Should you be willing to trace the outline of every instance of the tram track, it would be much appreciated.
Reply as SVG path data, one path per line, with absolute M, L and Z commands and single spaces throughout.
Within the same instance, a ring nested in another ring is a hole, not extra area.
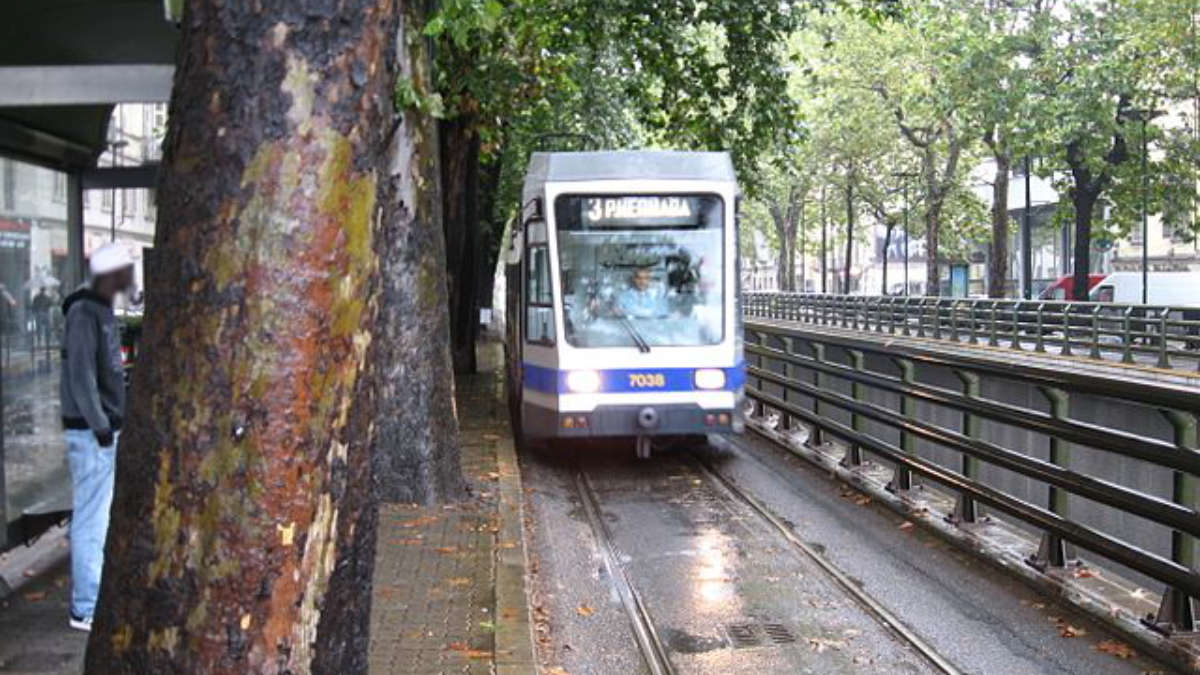
M 784 540 L 792 550 L 815 565 L 862 610 L 938 672 L 948 675 L 960 675 L 961 671 L 881 603 L 861 588 L 853 579 L 814 548 L 803 541 L 789 524 L 783 521 L 758 499 L 722 474 L 693 449 L 681 455 L 718 493 L 731 503 L 740 503 L 749 509 L 766 528 Z M 601 501 L 585 470 L 577 467 L 574 481 L 590 530 L 598 543 L 603 564 L 612 582 L 627 617 L 641 656 L 652 674 L 676 673 L 670 658 L 670 651 L 659 636 L 648 608 L 626 570 L 622 560 L 622 552 L 612 531 L 602 516 Z M 743 453 L 746 448 L 731 442 Z
M 872 596 L 864 591 L 853 579 L 814 548 L 799 538 L 793 528 L 777 516 L 759 500 L 713 468 L 708 461 L 691 451 L 689 455 L 694 459 L 702 475 L 722 490 L 732 499 L 744 504 L 795 550 L 812 562 L 826 574 L 836 585 L 853 598 L 862 609 L 920 655 L 930 666 L 947 675 L 961 675 L 962 671 L 942 655 L 930 644 Z M 746 448 L 733 441 L 726 442 L 746 453 Z
M 592 534 L 600 544 L 600 551 L 605 568 L 614 585 L 628 618 L 641 655 L 652 675 L 672 675 L 676 672 L 669 656 L 668 651 L 659 636 L 643 601 L 629 578 L 621 561 L 621 555 L 611 531 L 601 516 L 599 500 L 584 471 L 578 470 L 575 476 L 575 484 Z

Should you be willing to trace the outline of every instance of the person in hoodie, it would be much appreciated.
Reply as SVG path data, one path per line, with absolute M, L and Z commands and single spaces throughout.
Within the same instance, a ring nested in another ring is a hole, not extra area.
M 100 584 L 104 547 L 113 492 L 116 447 L 124 413 L 125 396 L 118 324 L 112 308 L 115 297 L 131 287 L 133 262 L 126 248 L 111 242 L 92 252 L 89 264 L 92 280 L 64 299 L 62 308 L 65 321 L 62 376 L 60 388 L 61 410 L 67 445 L 67 457 L 73 485 L 73 512 L 70 528 L 71 571 L 72 581 L 69 624 L 72 628 L 90 631 Z

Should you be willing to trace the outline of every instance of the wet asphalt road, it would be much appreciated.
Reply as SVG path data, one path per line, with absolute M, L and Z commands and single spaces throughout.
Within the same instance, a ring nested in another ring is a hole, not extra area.
M 919 653 L 870 614 L 745 504 L 735 499 L 701 470 L 698 456 L 790 524 L 801 539 L 819 551 L 962 671 L 974 673 L 1168 673 L 1165 667 L 1141 658 L 1119 659 L 1094 648 L 1100 640 L 1117 639 L 1093 623 L 920 530 L 898 527 L 904 519 L 874 504 L 860 505 L 843 497 L 844 487 L 787 453 L 748 433 L 733 445 L 717 444 L 694 453 L 680 450 L 658 452 L 650 461 L 639 461 L 621 444 L 578 444 L 553 451 L 524 451 L 521 459 L 527 506 L 532 604 L 540 661 L 548 668 L 560 667 L 570 674 L 647 673 L 613 580 L 605 571 L 599 541 L 589 525 L 575 481 L 581 471 L 591 485 L 626 576 L 640 597 L 677 673 L 937 673 Z M 1078 629 L 1079 637 L 1060 637 L 1062 621 Z

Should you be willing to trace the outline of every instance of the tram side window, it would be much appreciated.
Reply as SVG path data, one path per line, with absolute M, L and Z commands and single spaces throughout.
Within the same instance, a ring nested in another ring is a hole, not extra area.
M 555 319 L 553 309 L 549 253 L 546 245 L 542 244 L 528 247 L 527 255 L 526 302 L 527 300 L 526 333 L 528 342 L 550 346 L 555 345 Z

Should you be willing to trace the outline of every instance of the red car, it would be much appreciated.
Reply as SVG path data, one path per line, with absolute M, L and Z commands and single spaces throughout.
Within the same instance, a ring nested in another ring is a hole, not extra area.
M 1038 297 L 1043 300 L 1068 301 L 1078 299 L 1073 296 L 1073 276 L 1063 276 L 1047 287 L 1042 292 Z M 1088 293 L 1104 279 L 1109 275 L 1103 274 L 1092 274 L 1088 276 Z M 1086 296 L 1080 299 L 1086 299 Z

